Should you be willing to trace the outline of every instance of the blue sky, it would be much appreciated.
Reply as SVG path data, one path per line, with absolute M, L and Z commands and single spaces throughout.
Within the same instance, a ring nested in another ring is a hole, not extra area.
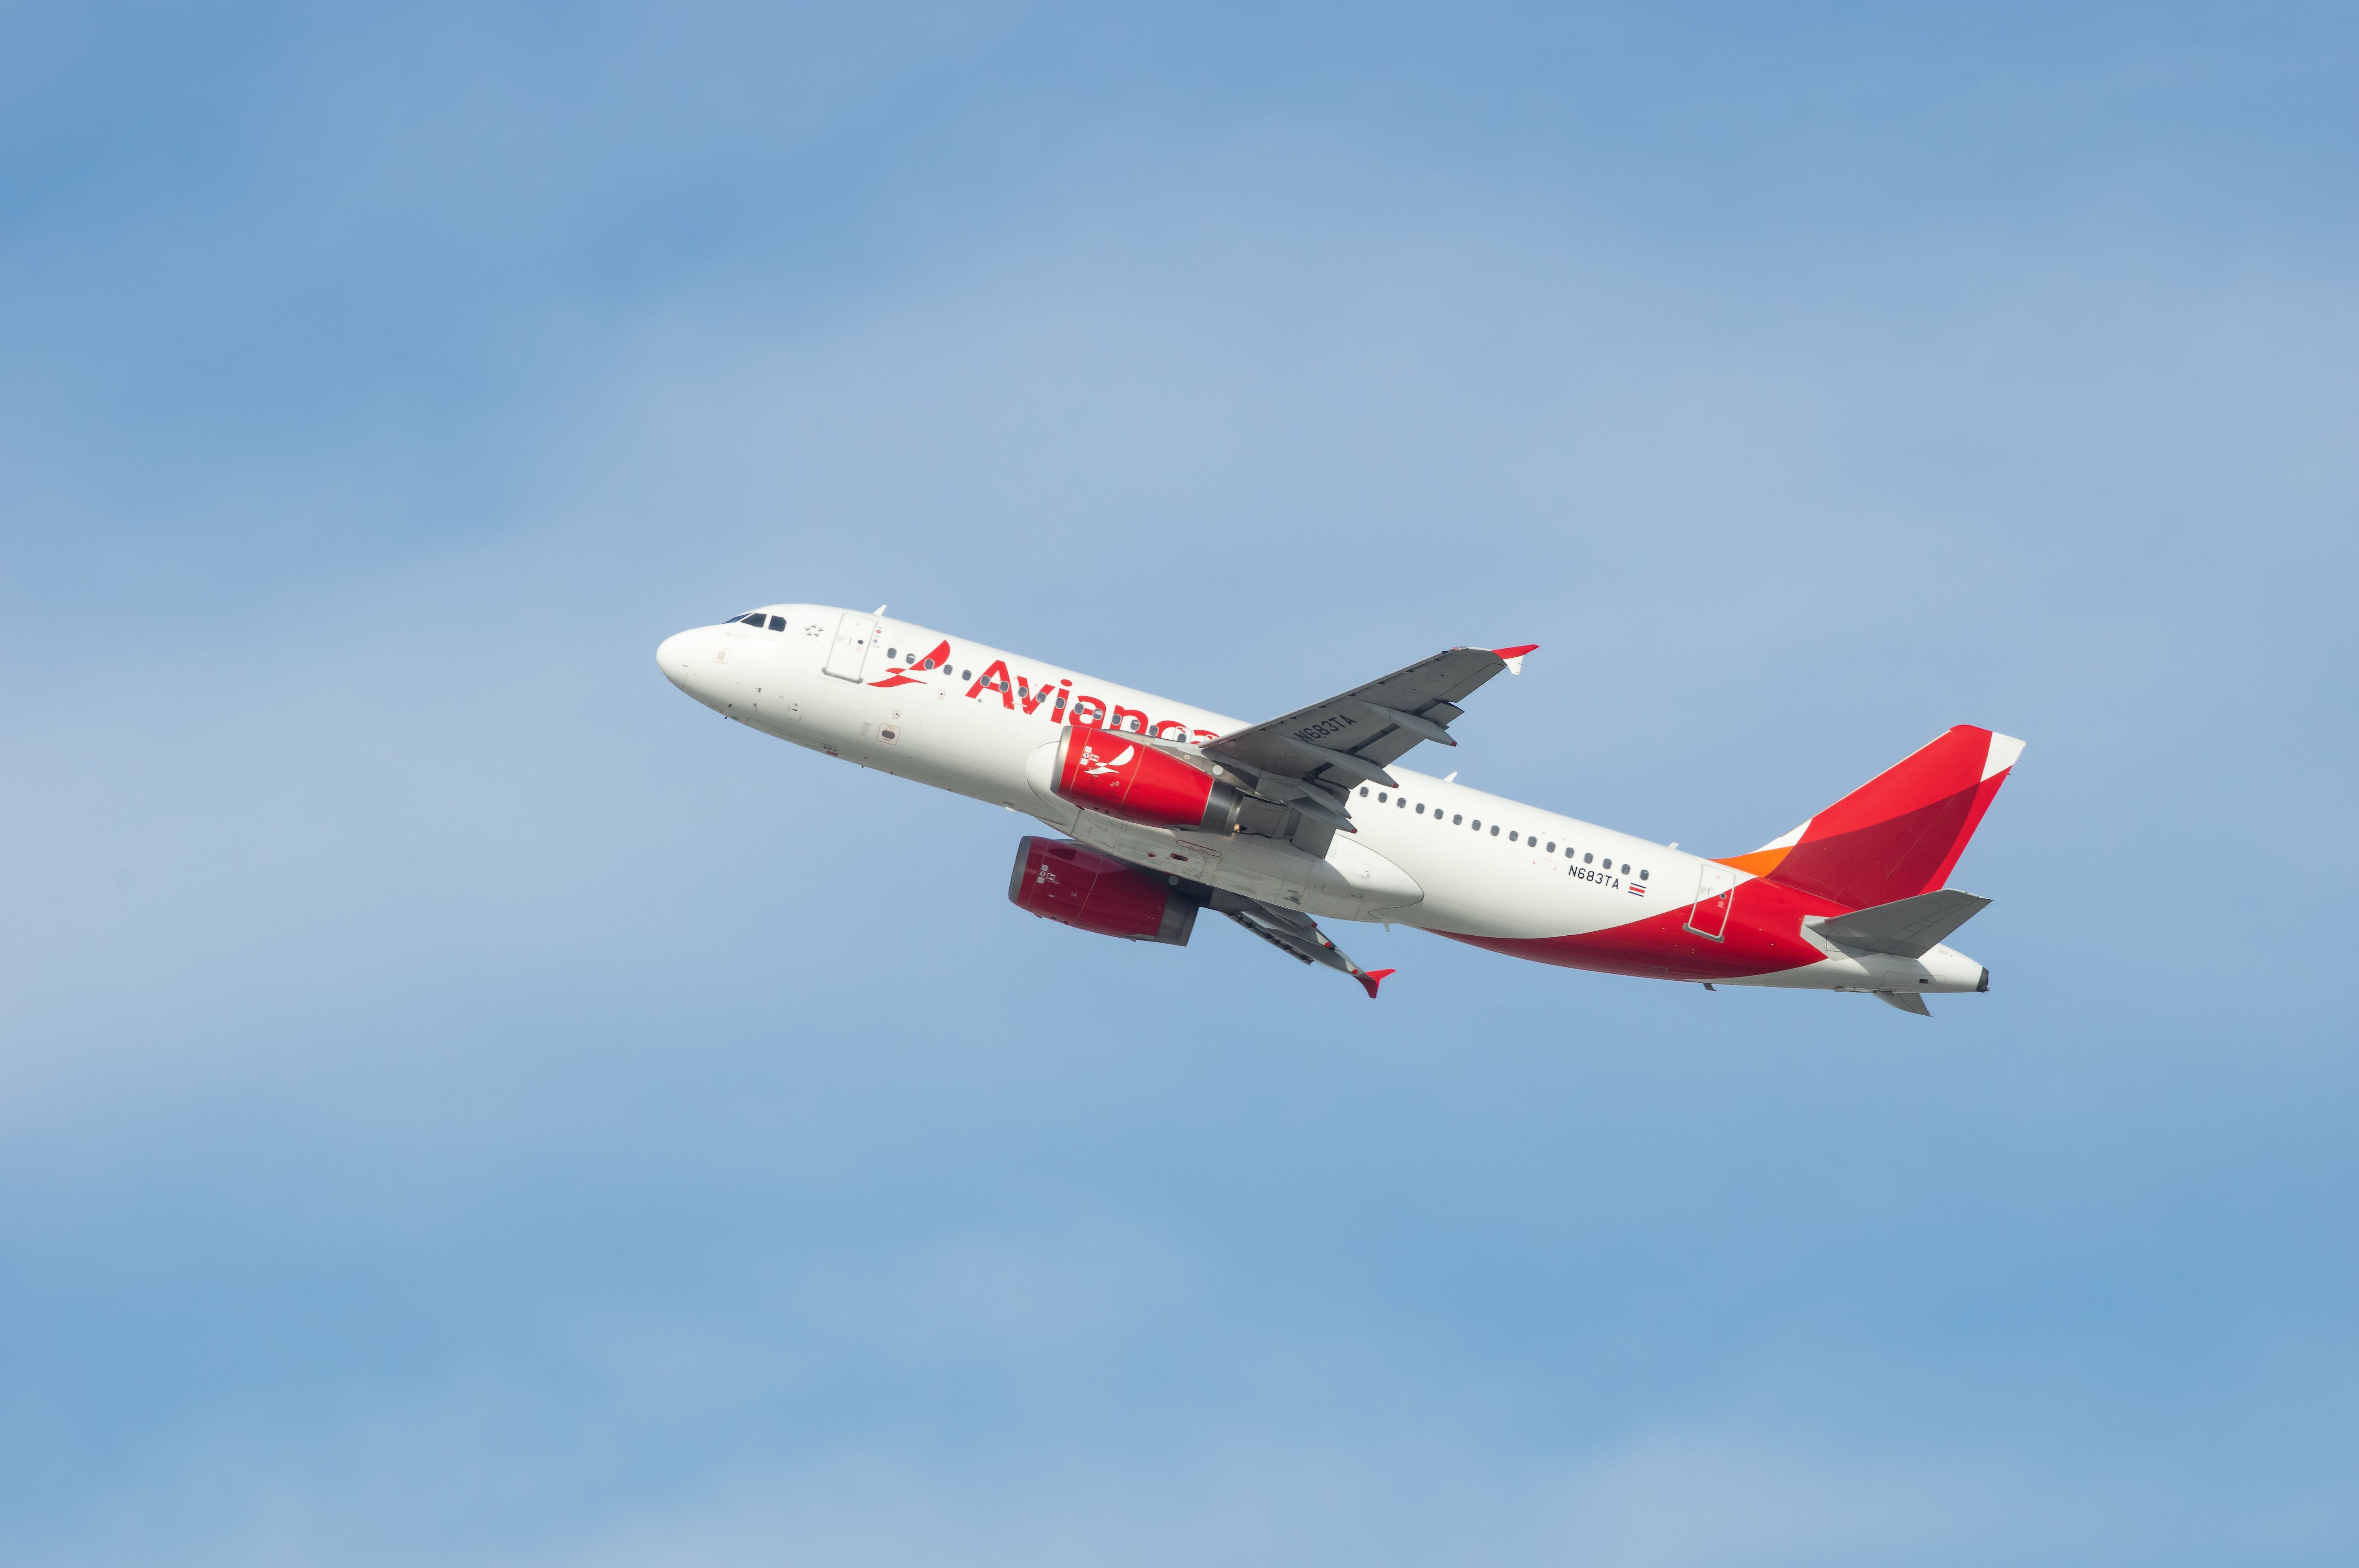
M 2346 950 L 2359 416 L 2358 28 L 2335 6 L 857 7 L 833 12 L 658 6 L 12 6 L 0 20 L 0 1556 L 22 1564 L 1451 1563 L 1656 1565 L 2345 1563 L 2359 1550 L 2359 1180 Z M 1184 952 L 1106 943 L 1022 917 L 1003 900 L 1018 822 L 716 723 L 657 676 L 661 635 L 777 600 L 869 605 L 1242 715 L 1274 712 L 1455 643 L 1541 643 L 1460 726 L 1468 782 L 1694 849 L 1752 849 L 1956 721 L 2031 743 L 1955 880 L 1997 901 L 1965 934 L 1996 986 L 1916 1022 L 1860 998 L 1705 993 L 1521 966 L 1408 932 L 1344 934 L 1363 962 L 1401 969 L 1377 1006 L 1219 925 Z

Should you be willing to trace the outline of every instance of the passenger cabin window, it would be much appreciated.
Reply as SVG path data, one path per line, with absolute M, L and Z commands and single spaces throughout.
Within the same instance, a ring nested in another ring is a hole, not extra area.
M 1497 837 L 1501 830 L 1495 824 L 1490 829 L 1490 836 Z
M 1649 871 L 1642 869 L 1638 873 L 1639 879 L 1643 881 L 1648 880 L 1650 875 Z
M 1584 853 L 1582 858 L 1584 863 L 1593 863 L 1593 853 Z
M 1553 854 L 1557 847 L 1555 841 L 1548 841 L 1545 851 Z
M 1406 808 L 1409 804 L 1405 796 L 1397 798 L 1396 803 L 1397 808 Z
M 1454 826 L 1462 822 L 1463 818 L 1462 814 L 1453 814 L 1451 817 L 1451 821 Z
M 1631 866 L 1626 862 L 1620 865 L 1620 874 L 1627 875 L 1631 870 Z

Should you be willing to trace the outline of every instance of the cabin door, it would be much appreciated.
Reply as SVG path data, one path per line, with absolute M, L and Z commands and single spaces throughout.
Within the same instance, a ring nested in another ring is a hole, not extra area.
M 847 611 L 842 616 L 824 670 L 826 675 L 849 681 L 858 682 L 863 680 L 865 662 L 879 630 L 873 615 Z

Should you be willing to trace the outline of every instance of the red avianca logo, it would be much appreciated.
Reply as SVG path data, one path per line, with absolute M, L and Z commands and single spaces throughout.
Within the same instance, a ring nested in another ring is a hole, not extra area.
M 910 684 L 926 684 L 909 672 L 913 670 L 931 671 L 938 667 L 948 667 L 951 656 L 951 646 L 945 639 L 921 659 L 913 657 L 907 665 L 888 668 L 886 678 L 868 684 L 875 687 L 891 687 Z
M 964 697 L 977 700 L 984 691 L 997 692 L 1006 709 L 1042 715 L 1051 723 L 1125 730 L 1172 741 L 1207 741 L 1217 738 L 1216 732 L 1194 728 L 1180 719 L 1154 720 L 1145 710 L 1125 708 L 1086 694 L 1074 694 L 1070 679 L 1034 687 L 1026 675 L 1012 674 L 1005 659 L 995 661 L 968 686 Z M 888 668 L 886 678 L 868 684 L 879 689 L 928 682 L 923 677 L 936 671 L 948 672 L 951 663 L 951 646 L 945 639 L 923 656 Z

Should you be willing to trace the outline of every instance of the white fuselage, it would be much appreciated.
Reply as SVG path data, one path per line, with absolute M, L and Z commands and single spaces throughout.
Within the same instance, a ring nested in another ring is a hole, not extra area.
M 731 622 L 679 633 L 662 643 L 658 662 L 674 685 L 725 716 L 781 740 L 1026 815 L 1119 859 L 1321 917 L 1408 925 L 1463 937 L 1539 940 L 1617 926 L 1693 902 L 1702 872 L 1718 862 L 1394 764 L 1399 789 L 1357 788 L 1350 806 L 1356 834 L 1338 834 L 1323 858 L 1273 838 L 1147 827 L 1080 808 L 1048 792 L 1048 754 L 1065 722 L 1101 723 L 1198 743 L 1245 728 L 1245 721 L 886 617 L 863 618 L 873 644 L 856 649 L 845 643 L 846 612 L 832 607 L 790 604 L 766 607 L 782 632 Z M 1730 981 L 1816 988 L 1973 990 L 1982 968 L 1945 946 L 1915 959 L 1853 956 L 1820 943 L 1826 958 L 1804 968 Z M 947 645 L 948 665 L 930 669 L 904 665 Z

